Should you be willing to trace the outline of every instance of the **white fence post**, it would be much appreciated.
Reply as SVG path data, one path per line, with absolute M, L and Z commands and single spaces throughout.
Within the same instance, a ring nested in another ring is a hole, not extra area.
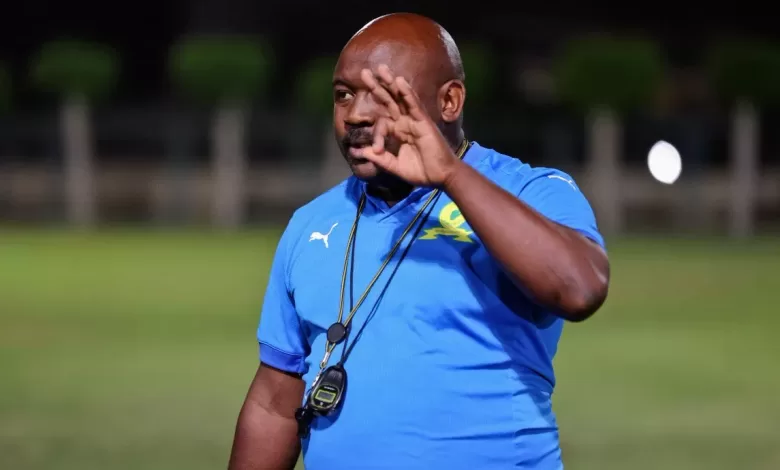
M 731 165 L 730 224 L 730 235 L 739 238 L 745 238 L 753 235 L 755 222 L 755 195 L 758 182 L 758 162 L 759 122 L 756 108 L 749 101 L 741 100 L 735 104 L 733 116 L 731 138 Z
M 586 165 L 588 169 L 590 185 L 590 197 L 597 216 L 600 229 L 604 234 L 621 234 L 623 227 L 622 201 L 620 187 L 621 124 L 618 117 L 611 109 L 601 108 L 592 112 L 587 118 L 588 158 Z

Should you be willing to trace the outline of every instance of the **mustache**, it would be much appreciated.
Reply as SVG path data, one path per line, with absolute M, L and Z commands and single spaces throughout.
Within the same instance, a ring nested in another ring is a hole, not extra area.
M 342 140 L 344 147 L 355 147 L 370 146 L 373 142 L 373 133 L 369 129 L 363 128 L 353 128 L 348 130 Z
M 353 128 L 348 130 L 342 140 L 342 144 L 344 149 L 351 147 L 360 147 L 371 146 L 374 141 L 373 131 L 367 128 Z M 396 155 L 401 144 L 394 136 L 388 135 L 385 139 L 385 148 Z

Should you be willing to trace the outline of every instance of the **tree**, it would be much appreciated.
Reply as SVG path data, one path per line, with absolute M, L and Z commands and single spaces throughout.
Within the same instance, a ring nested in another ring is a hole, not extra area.
M 10 108 L 12 96 L 12 83 L 11 76 L 5 64 L 0 63 L 0 112 L 5 112 Z
M 11 105 L 12 85 L 11 76 L 4 63 L 0 63 L 0 114 L 4 114 L 9 109 Z M 0 128 L 0 139 L 5 140 L 5 133 L 3 128 Z M 8 188 L 0 188 L 0 197 L 5 196 L 2 192 L 7 192 Z M 3 169 L 2 165 L 0 165 L 0 171 L 4 170 Z
M 496 56 L 486 44 L 473 41 L 465 41 L 459 47 L 465 74 L 466 98 L 463 114 L 464 127 L 468 138 L 491 140 L 496 127 L 496 120 L 485 120 L 482 116 L 496 112 L 490 107 L 494 104 L 491 100 L 495 95 L 497 71 L 496 62 Z
M 307 62 L 299 72 L 294 87 L 294 95 L 295 107 L 303 123 L 302 128 L 318 130 L 317 134 L 322 136 L 318 146 L 313 147 L 304 142 L 297 142 L 295 147 L 302 148 L 304 152 L 319 151 L 323 154 L 320 176 L 320 184 L 326 188 L 336 183 L 349 173 L 335 141 L 332 119 L 334 106 L 332 84 L 334 71 L 337 59 L 333 57 L 319 57 Z
M 489 105 L 496 86 L 496 58 L 490 47 L 485 44 L 478 42 L 466 42 L 459 47 L 466 78 L 465 81 L 467 92 L 467 106 L 471 109 L 475 109 L 480 110 Z
M 780 101 L 780 44 L 752 39 L 724 40 L 713 45 L 710 50 L 706 62 L 714 86 L 719 94 L 731 106 L 731 150 L 732 174 L 734 181 L 732 185 L 730 231 L 733 236 L 744 237 L 751 235 L 753 230 L 753 204 L 758 178 L 760 128 L 759 117 L 759 109 L 766 106 L 777 105 Z
M 170 75 L 178 87 L 191 101 L 214 108 L 214 117 L 211 130 L 212 160 L 214 167 L 214 179 L 213 216 L 217 226 L 230 229 L 239 226 L 243 220 L 245 199 L 244 174 L 246 163 L 246 127 L 249 109 L 252 101 L 263 96 L 267 90 L 271 73 L 272 59 L 270 47 L 259 37 L 231 36 L 195 36 L 182 39 L 170 50 Z
M 620 206 L 619 169 L 621 138 L 621 126 L 620 117 L 622 113 L 640 108 L 653 98 L 661 82 L 663 71 L 662 59 L 656 45 L 650 41 L 638 39 L 621 39 L 606 37 L 587 37 L 568 41 L 556 59 L 555 72 L 559 95 L 567 102 L 586 112 L 587 118 L 588 156 L 589 172 L 598 180 L 593 186 L 592 198 L 597 211 L 601 210 L 599 216 L 602 230 L 607 233 L 615 233 L 621 231 L 622 221 Z
M 119 68 L 119 60 L 117 52 L 108 45 L 78 40 L 64 39 L 44 44 L 32 62 L 31 71 L 32 81 L 43 91 L 54 93 L 61 99 L 60 116 L 60 132 L 64 158 L 67 212 L 70 222 L 79 227 L 93 226 L 97 218 L 94 175 L 94 142 L 89 108 L 100 100 L 106 98 L 116 85 Z

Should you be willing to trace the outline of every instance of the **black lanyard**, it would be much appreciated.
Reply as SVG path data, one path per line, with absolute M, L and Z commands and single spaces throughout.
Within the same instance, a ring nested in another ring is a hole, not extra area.
M 341 282 L 339 309 L 337 321 L 328 328 L 326 338 L 326 352 L 320 364 L 320 373 L 324 370 L 336 345 L 343 341 L 347 334 L 347 329 L 355 314 L 360 307 L 383 272 L 400 247 L 403 241 L 429 206 L 440 193 L 439 189 L 434 189 L 424 204 L 404 230 L 401 235 L 364 291 L 352 307 L 346 318 L 342 323 L 344 311 L 344 298 L 347 282 L 347 276 L 350 263 L 350 256 L 355 240 L 359 219 L 364 209 L 367 197 L 364 192 L 361 196 L 355 218 L 352 226 L 345 251 L 343 270 Z M 457 153 L 459 159 L 463 157 L 470 144 L 467 140 L 463 141 Z
M 419 233 L 429 215 L 426 210 L 442 193 L 435 189 L 405 229 L 362 294 L 353 306 L 351 291 L 350 296 L 351 310 L 344 319 L 344 298 L 347 282 L 347 277 L 350 266 L 354 266 L 354 248 L 358 222 L 366 204 L 367 196 L 363 193 L 360 199 L 345 251 L 344 264 L 341 283 L 339 312 L 337 321 L 328 328 L 326 338 L 326 349 L 317 374 L 306 397 L 304 406 L 296 410 L 295 417 L 298 424 L 298 434 L 301 438 L 308 436 L 311 423 L 315 416 L 329 414 L 340 405 L 347 383 L 347 374 L 343 366 L 348 356 L 388 288 L 402 261 L 408 253 L 412 243 Z M 394 269 L 377 299 L 368 317 L 359 330 L 348 349 L 345 343 L 341 360 L 334 366 L 326 367 L 334 347 L 346 339 L 349 326 L 355 314 L 362 304 L 407 236 L 418 221 L 425 213 L 425 216 L 402 253 Z M 462 158 L 470 145 L 465 139 L 457 154 L 458 158 Z M 352 286 L 350 275 L 350 291 Z

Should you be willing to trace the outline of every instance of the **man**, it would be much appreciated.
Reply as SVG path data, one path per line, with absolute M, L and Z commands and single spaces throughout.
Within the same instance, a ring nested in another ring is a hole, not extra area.
M 335 134 L 354 176 L 297 210 L 281 238 L 271 270 L 258 331 L 261 362 L 239 417 L 230 464 L 232 470 L 293 468 L 302 445 L 306 469 L 562 469 L 556 421 L 550 405 L 554 382 L 552 363 L 564 320 L 583 321 L 599 308 L 607 296 L 609 265 L 591 208 L 569 175 L 555 170 L 533 167 L 475 143 L 467 143 L 461 126 L 466 90 L 458 49 L 449 34 L 432 20 L 412 14 L 395 14 L 377 18 L 358 32 L 346 45 L 335 68 L 333 85 Z

